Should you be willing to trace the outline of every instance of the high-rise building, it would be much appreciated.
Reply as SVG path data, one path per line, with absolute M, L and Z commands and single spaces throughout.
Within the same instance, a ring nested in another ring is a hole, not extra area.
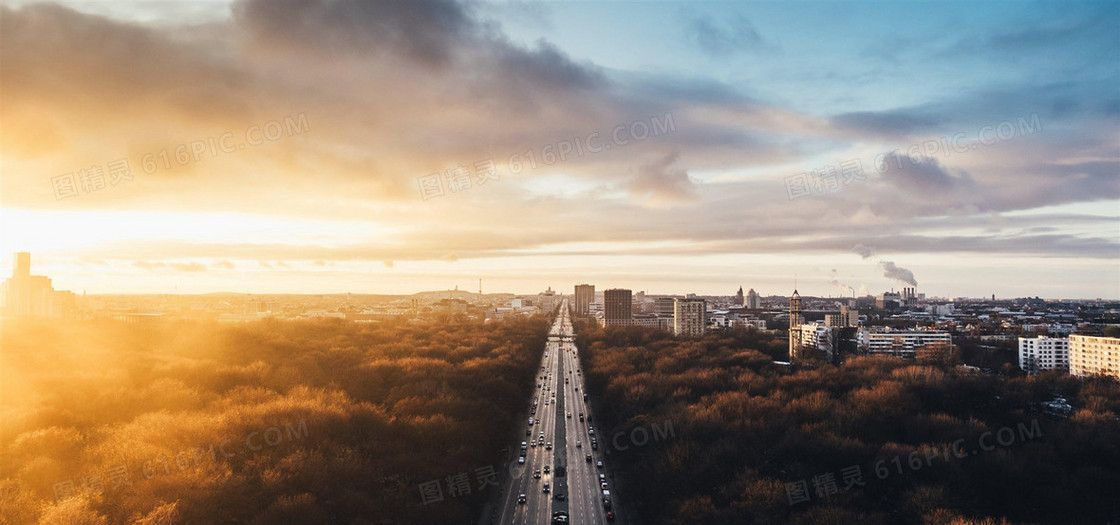
M 748 309 L 761 309 L 760 295 L 753 289 L 750 289 L 745 298 L 744 307 Z
M 1070 364 L 1069 347 L 1069 340 L 1062 338 L 1052 338 L 1045 336 L 1040 336 L 1035 338 L 1019 337 L 1019 368 L 1032 374 L 1045 370 L 1062 369 L 1068 369 Z
M 1108 375 L 1120 379 L 1120 338 L 1071 334 L 1069 338 L 1069 366 L 1071 375 L 1082 376 L 1097 374 Z
M 590 311 L 590 306 L 595 300 L 595 289 L 594 285 L 586 284 L 577 284 L 574 292 L 575 312 L 576 315 L 589 315 Z
M 547 290 L 538 294 L 538 304 L 542 312 L 547 314 L 551 314 L 561 302 L 562 296 L 558 295 L 549 287 Z
M 800 296 L 796 289 L 795 289 L 789 300 L 789 327 L 788 331 L 789 337 L 789 358 L 791 362 L 802 357 L 801 352 L 802 347 L 801 340 L 802 333 L 799 327 L 801 323 L 801 315 Z
M 673 331 L 675 335 L 683 335 L 694 336 L 703 335 L 705 331 L 707 323 L 706 300 L 697 298 L 689 299 L 675 299 L 674 304 L 673 327 Z
M 66 317 L 74 313 L 76 300 L 74 294 L 68 291 L 54 291 L 50 277 L 30 275 L 30 254 L 26 252 L 17 252 L 14 257 L 14 264 L 12 276 L 0 285 L 0 310 L 4 315 L 18 317 Z
M 734 297 L 733 304 L 740 305 L 745 305 L 744 293 L 742 287 L 740 286 Z
M 604 326 L 625 326 L 631 324 L 632 314 L 632 292 L 628 289 L 609 289 L 604 291 Z

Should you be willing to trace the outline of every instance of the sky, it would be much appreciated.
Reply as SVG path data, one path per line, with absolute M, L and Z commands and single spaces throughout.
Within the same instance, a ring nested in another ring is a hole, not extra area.
M 399 293 L 451 288 L 536 294 L 548 287 L 568 293 L 580 282 L 659 293 L 732 294 L 740 286 L 770 295 L 849 296 L 912 286 L 932 297 L 1120 298 L 1120 2 L 499 2 L 308 0 L 239 0 L 235 1 L 1 2 L 0 18 L 0 272 L 10 273 L 12 252 L 32 251 L 33 273 L 51 276 L 56 288 L 93 293 L 332 292 Z

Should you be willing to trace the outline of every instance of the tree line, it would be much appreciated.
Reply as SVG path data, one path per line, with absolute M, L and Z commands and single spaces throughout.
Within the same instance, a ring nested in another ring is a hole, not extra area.
M 265 321 L 236 325 L 174 320 L 140 325 L 98 320 L 67 324 L 7 323 L 0 329 L 3 421 L 0 441 L 0 524 L 346 523 L 453 524 L 474 522 L 502 471 L 499 450 L 517 430 L 545 345 L 550 320 L 540 316 L 486 324 L 455 318 L 418 322 L 396 320 L 372 325 L 337 321 Z
M 1115 380 L 1100 377 L 1080 380 L 1058 372 L 1016 377 L 975 372 L 934 351 L 910 360 L 888 357 L 853 357 L 838 365 L 789 366 L 774 361 L 784 359 L 786 342 L 766 333 L 736 329 L 695 338 L 677 338 L 665 332 L 637 327 L 600 328 L 592 322 L 577 323 L 577 342 L 588 389 L 596 401 L 597 426 L 605 436 L 629 436 L 656 423 L 673 425 L 672 437 L 612 450 L 608 459 L 620 474 L 620 500 L 632 503 L 642 524 L 899 523 L 944 524 L 979 523 L 1116 523 L 1120 516 L 1120 387 Z M 1056 417 L 1044 407 L 1060 397 L 1075 408 L 1068 417 Z

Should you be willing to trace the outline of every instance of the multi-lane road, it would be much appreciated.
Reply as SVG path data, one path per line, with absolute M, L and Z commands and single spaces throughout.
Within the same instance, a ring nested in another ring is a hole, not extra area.
M 552 327 L 537 378 L 537 386 L 529 403 L 529 418 L 524 423 L 520 439 L 513 449 L 520 457 L 514 455 L 498 515 L 499 524 L 548 525 L 563 523 L 604 525 L 616 519 L 617 507 L 610 474 L 601 454 L 602 446 L 594 429 L 594 421 L 585 391 L 566 300 Z

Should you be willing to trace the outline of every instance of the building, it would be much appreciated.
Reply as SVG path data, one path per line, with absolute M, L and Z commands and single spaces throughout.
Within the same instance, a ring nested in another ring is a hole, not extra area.
M 591 304 L 595 302 L 595 289 L 594 285 L 584 284 L 579 284 L 575 286 L 574 295 L 575 315 L 589 315 L 591 312 Z
M 562 297 L 549 288 L 547 290 L 538 294 L 538 303 L 541 313 L 550 314 L 555 311 L 557 306 L 561 303 Z
M 673 326 L 673 331 L 675 335 L 698 336 L 704 334 L 707 323 L 706 300 L 695 298 L 687 299 L 675 299 L 674 303 Z
M 740 286 L 734 297 L 733 302 L 734 305 L 744 305 L 745 303 L 744 293 L 742 287 Z
M 654 314 L 635 314 L 631 321 L 632 325 L 669 331 L 673 331 L 673 322 L 672 318 L 661 317 Z
M 632 292 L 628 289 L 609 289 L 604 291 L 604 326 L 623 326 L 630 325 L 632 320 Z
M 745 298 L 743 306 L 748 309 L 761 309 L 761 303 L 759 294 L 752 288 L 748 292 Z
M 801 341 L 801 332 L 799 327 L 801 323 L 800 298 L 796 288 L 790 298 L 789 305 L 789 326 L 788 330 L 789 340 L 789 350 L 788 348 L 790 363 L 801 357 L 801 350 L 802 346 Z
M 671 297 L 660 297 L 655 300 L 654 307 L 654 313 L 659 316 L 671 319 L 674 315 L 675 299 Z
M 831 361 L 833 356 L 834 344 L 833 346 L 832 328 L 821 323 L 814 323 L 800 324 L 797 328 L 799 335 L 798 339 L 800 344 L 799 353 L 802 357 L 813 355 L 820 355 Z
M 891 291 L 892 292 L 886 292 L 876 297 L 875 307 L 881 310 L 895 309 L 901 306 L 902 302 L 902 297 L 899 293 Z
M 1069 340 L 1061 338 L 1052 338 L 1045 336 L 1040 336 L 1035 338 L 1019 337 L 1019 365 L 1021 369 L 1032 374 L 1043 370 L 1068 369 L 1070 364 L 1069 347 Z
M 14 257 L 14 264 L 12 276 L 0 285 L 0 310 L 5 316 L 58 318 L 71 316 L 76 310 L 76 297 L 71 291 L 54 291 L 50 277 L 30 275 L 30 252 L 17 252 Z
M 1104 374 L 1120 379 L 1120 338 L 1071 334 L 1069 338 L 1069 367 L 1071 375 L 1084 376 L 1096 374 Z
M 858 310 L 851 310 L 847 305 L 842 305 L 838 314 L 825 314 L 825 324 L 830 327 L 836 327 L 840 328 L 849 327 L 855 327 L 859 325 L 859 314 Z
M 867 350 L 870 354 L 890 355 L 898 357 L 915 358 L 919 348 L 931 344 L 951 344 L 951 334 L 943 331 L 932 331 L 916 330 L 906 331 L 884 330 L 871 332 L 862 331 L 859 338 L 861 344 L 866 346 Z

